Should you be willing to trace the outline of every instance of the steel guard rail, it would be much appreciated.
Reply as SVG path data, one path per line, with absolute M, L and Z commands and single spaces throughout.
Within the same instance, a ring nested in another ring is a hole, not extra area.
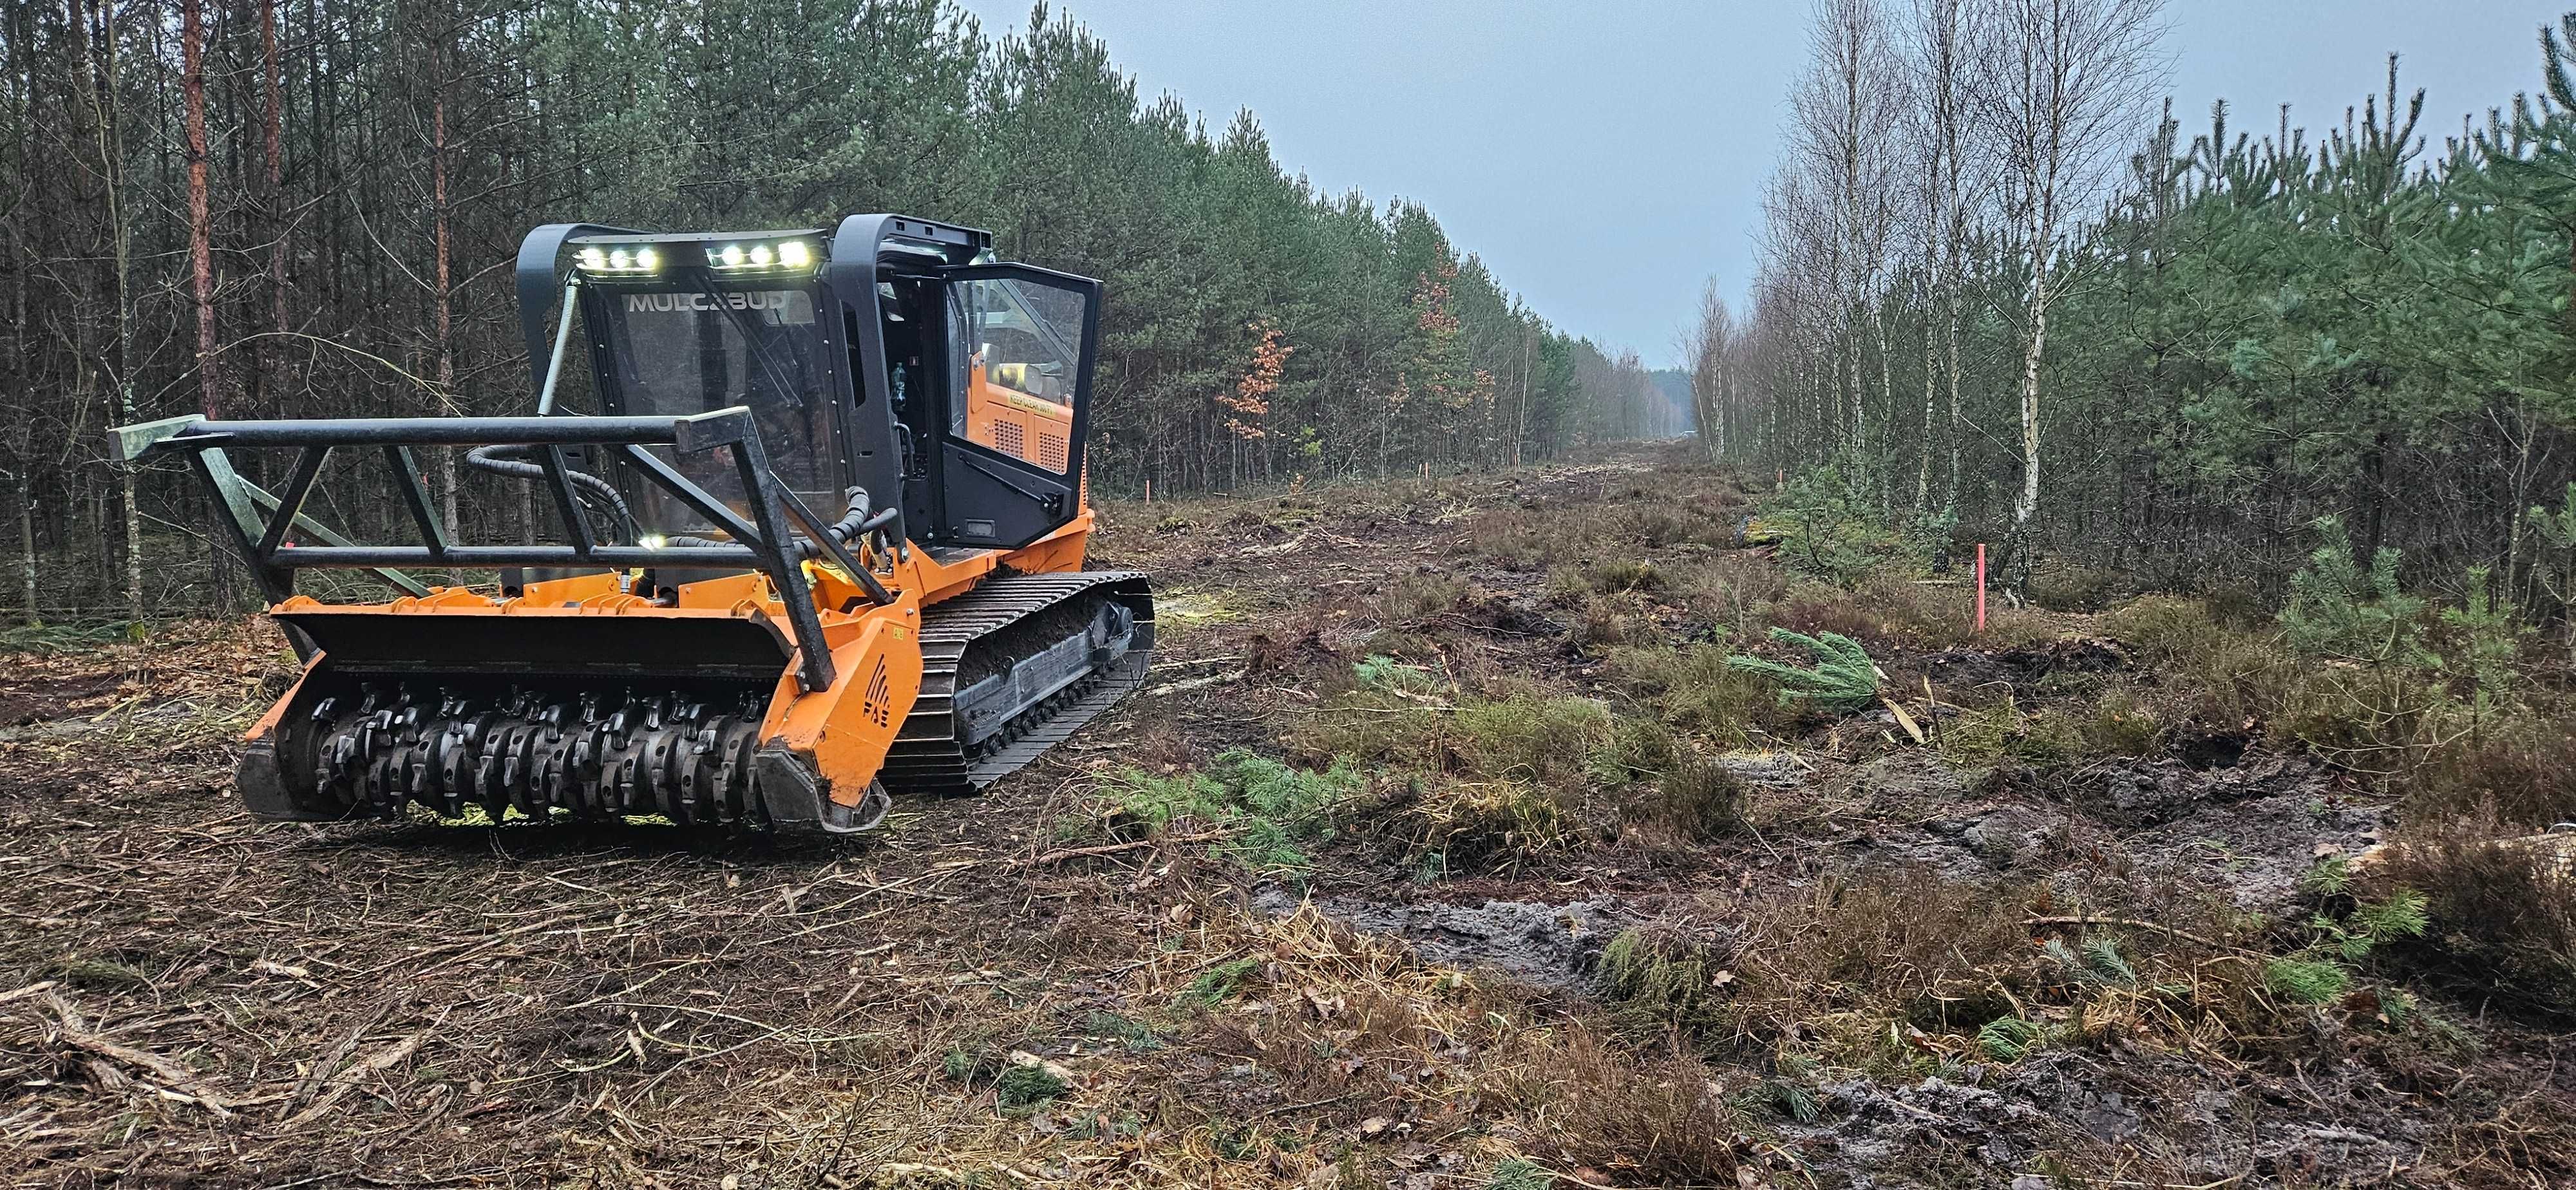
M 670 417 L 543 416 L 218 420 L 192 415 L 116 428 L 109 437 L 120 461 L 182 452 L 217 503 L 222 522 L 272 604 L 291 597 L 297 568 L 371 569 L 400 590 L 424 596 L 429 589 L 397 567 L 571 566 L 755 569 L 767 575 L 781 600 L 799 650 L 799 681 L 807 692 L 828 688 L 834 680 L 832 661 L 801 561 L 806 551 L 819 550 L 862 584 L 881 605 L 893 599 L 803 500 L 772 473 L 750 410 L 737 406 L 697 415 Z M 488 445 L 534 447 L 569 545 L 476 546 L 451 542 L 434 511 L 411 452 L 417 446 L 471 447 Z M 597 542 L 565 465 L 563 449 L 575 446 L 610 448 L 649 480 L 722 529 L 735 544 L 715 546 L 614 545 Z M 419 545 L 373 546 L 354 543 L 301 512 L 330 451 L 342 447 L 377 449 L 385 460 L 422 539 Z M 747 519 L 645 447 L 667 446 L 688 455 L 728 446 L 750 507 Z M 225 451 L 233 448 L 301 448 L 282 492 L 272 494 L 239 475 Z M 324 544 L 288 546 L 289 535 L 297 530 Z M 805 537 L 790 532 L 791 517 Z

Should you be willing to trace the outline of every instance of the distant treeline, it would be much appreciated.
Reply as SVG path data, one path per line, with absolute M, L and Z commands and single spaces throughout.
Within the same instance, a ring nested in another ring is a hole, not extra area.
M 24 609 L 199 606 L 213 590 L 199 499 L 177 473 L 126 474 L 106 461 L 100 431 L 112 423 L 204 409 L 239 416 L 514 412 L 529 409 L 507 266 L 527 227 L 563 219 L 681 230 L 813 225 L 855 211 L 890 210 L 994 229 L 1005 255 L 1105 279 L 1108 292 L 1092 484 L 1102 493 L 1187 492 L 1300 474 L 1317 478 L 1546 459 L 1582 442 L 1672 431 L 1675 415 L 1634 358 L 1555 332 L 1415 204 L 1326 195 L 1282 170 L 1250 112 L 1212 133 L 1173 95 L 1144 100 L 1088 29 L 1039 7 L 1025 32 L 995 39 L 942 0 L 725 0 L 672 7 L 575 0 L 186 0 L 149 4 L 10 4 L 0 29 L 0 295 L 7 307 L 0 461 L 20 578 L 6 593 Z M 469 482 L 458 511 L 469 531 L 521 532 L 517 496 L 483 501 Z M 361 498 L 319 511 L 368 528 L 384 515 Z M 458 499 L 442 461 L 431 469 L 441 502 Z
M 2250 130 L 2230 110 L 2157 116 L 2156 4 L 2139 0 L 1837 0 L 1820 8 L 1815 66 L 1797 95 L 1750 310 L 1706 309 L 1695 373 L 1712 444 L 1771 466 L 1832 465 L 1857 500 L 1916 530 L 2019 540 L 2130 585 L 2277 592 L 2317 542 L 2316 519 L 2335 515 L 2365 559 L 2383 547 L 2403 550 L 2407 581 L 2457 588 L 2480 566 L 2495 589 L 2545 613 L 2564 607 L 2576 534 L 2576 361 L 2570 263 L 2576 220 L 2576 105 L 2556 35 L 2534 57 L 2544 94 L 2464 125 L 2434 126 L 2395 70 L 2319 134 L 2269 112 Z M 1899 86 L 1846 88 L 1854 67 L 1907 61 Z

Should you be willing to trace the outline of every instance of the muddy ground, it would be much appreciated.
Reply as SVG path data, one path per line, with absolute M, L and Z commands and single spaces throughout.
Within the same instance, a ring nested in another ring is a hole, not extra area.
M 1165 647 L 1149 689 L 982 798 L 900 805 L 880 835 L 832 844 L 620 830 L 254 824 L 227 791 L 234 738 L 289 673 L 283 643 L 262 624 L 173 624 L 141 642 L 0 660 L 0 1172 L 22 1185 L 405 1186 L 1305 1185 L 1309 1186 L 2570 1185 L 2576 1074 L 2553 1027 L 2429 985 L 2414 989 L 2438 1033 L 2377 1030 L 2344 1005 L 2232 1013 L 2200 982 L 2284 949 L 2318 858 L 2363 853 L 2388 829 L 2389 799 L 2240 725 L 2183 725 L 2132 756 L 1979 756 L 1948 735 L 2009 697 L 2033 707 L 2094 680 L 2149 681 L 2092 617 L 2022 612 L 2001 640 L 1877 633 L 1872 649 L 1923 744 L 1887 709 L 1682 738 L 1730 774 L 1746 806 L 1726 831 L 1617 829 L 1579 803 L 1562 838 L 1432 852 L 1402 828 L 1428 775 L 1378 763 L 1356 808 L 1288 865 L 1249 864 L 1187 820 L 1148 835 L 1113 811 L 1114 790 L 1191 773 L 1231 748 L 1320 767 L 1319 730 L 1352 714 L 1353 666 L 1382 649 L 1440 676 L 1425 705 L 1508 687 L 1642 715 L 1612 661 L 1616 649 L 1716 643 L 1746 600 L 1799 612 L 1775 565 L 1732 540 L 1747 488 L 1666 449 L 1495 475 L 1106 509 L 1094 563 L 1155 571 Z M 1733 1001 L 1713 1029 L 1640 1022 L 1605 974 L 1604 950 L 1629 929 L 1694 936 L 1703 1000 L 1807 997 L 1804 1019 Z M 1814 957 L 1794 923 L 1831 933 L 1873 895 L 1902 915 L 1959 914 L 1961 946 L 1908 937 L 1839 967 Z M 2087 991 L 2013 974 L 2099 932 L 2159 974 Z M 1587 559 L 1722 575 L 1677 592 L 1568 593 Z M 1941 956 L 1958 953 L 1905 1009 L 1840 989 L 1873 986 L 1873 953 Z M 1976 1032 L 2001 1016 L 2060 1022 L 2009 1059 Z

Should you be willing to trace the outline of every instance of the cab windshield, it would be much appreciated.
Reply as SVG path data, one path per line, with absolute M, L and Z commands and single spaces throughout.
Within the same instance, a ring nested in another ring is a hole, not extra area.
M 600 295 L 619 413 L 646 416 L 696 414 L 738 405 L 752 410 L 773 473 L 817 509 L 837 512 L 841 501 L 828 372 L 816 323 L 816 294 L 806 288 L 720 289 L 710 287 L 693 291 L 612 291 Z M 746 506 L 729 447 L 687 456 L 653 448 L 690 479 L 739 509 Z M 649 531 L 698 533 L 712 529 L 705 519 L 651 483 L 632 485 L 643 501 L 635 510 Z

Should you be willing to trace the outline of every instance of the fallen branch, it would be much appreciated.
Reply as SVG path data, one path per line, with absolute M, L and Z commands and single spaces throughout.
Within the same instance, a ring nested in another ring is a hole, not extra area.
M 47 992 L 58 986 L 58 981 L 46 980 L 12 990 L 0 993 L 0 1005 Z
M 2035 916 L 2025 919 L 2028 926 L 2066 926 L 2070 927 L 2111 926 L 2150 930 L 2219 950 L 2235 950 L 2239 948 L 2173 927 L 2137 919 L 2077 916 Z
M 380 1003 L 373 1013 L 361 1020 L 347 1032 L 326 1056 L 311 1066 L 307 1074 L 292 1091 L 278 1113 L 281 1120 L 295 1114 L 311 1096 L 320 1091 L 340 1070 L 343 1065 L 358 1048 L 366 1034 L 372 1031 L 400 1002 L 397 997 Z
M 1218 831 L 1181 836 L 1158 836 L 1118 843 L 1082 847 L 1061 850 L 1014 863 L 1010 867 L 1018 869 L 1046 866 L 1074 859 L 1121 853 L 1155 846 L 1164 843 L 1181 843 L 1205 841 L 1226 837 L 1227 832 Z
M 1190 691 L 1234 681 L 1244 676 L 1245 671 L 1239 669 L 1229 672 L 1209 675 L 1168 683 L 1145 692 L 1149 697 Z
M 327 1112 L 356 1087 L 365 1076 L 383 1071 L 410 1057 L 428 1036 L 427 1030 L 409 1035 L 339 1072 L 320 1096 L 300 1112 L 284 1121 L 278 1131 L 284 1133 L 310 1122 Z
M 1150 667 L 1151 671 L 1156 672 L 1245 660 L 1242 655 L 1222 655 L 1201 658 L 1158 661 Z
M 1922 745 L 1927 742 L 1925 734 L 1914 718 L 1898 703 L 1882 693 L 1878 699 L 1891 714 L 1895 722 L 1904 729 L 1917 745 Z
M 85 1020 L 69 1002 L 49 992 L 47 998 L 57 1018 L 57 1033 L 63 1042 L 97 1057 L 148 1072 L 163 1085 L 165 1097 L 195 1103 L 219 1117 L 230 1117 L 229 1100 L 205 1087 L 191 1071 L 159 1055 L 122 1044 L 90 1031 Z

